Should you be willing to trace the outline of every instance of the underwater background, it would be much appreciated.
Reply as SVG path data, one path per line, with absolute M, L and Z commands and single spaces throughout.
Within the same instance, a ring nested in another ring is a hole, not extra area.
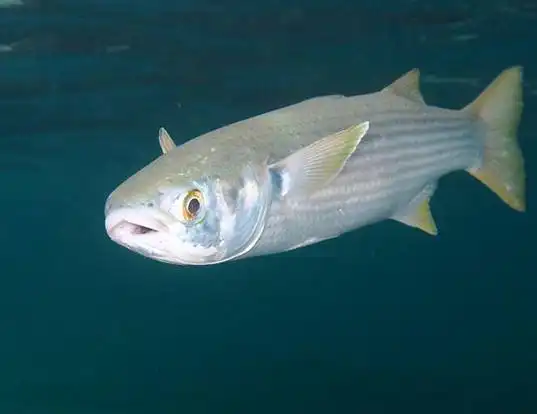
M 339 413 L 537 413 L 537 252 L 536 248 L 537 104 L 537 2 L 530 0 L 403 1 L 343 0 L 288 1 L 204 0 L 148 1 L 106 0 L 0 0 L 0 170 L 2 231 L 0 237 L 0 414 Z M 526 159 L 528 210 L 524 215 L 511 210 L 489 190 L 463 171 L 443 177 L 431 205 L 440 233 L 436 238 L 390 220 L 317 245 L 283 254 L 206 267 L 179 267 L 148 260 L 111 242 L 104 232 L 104 199 L 125 178 L 159 155 L 157 128 L 164 126 L 178 144 L 220 126 L 318 95 L 367 93 L 380 89 L 414 67 L 421 69 L 423 93 L 427 103 L 457 109 L 469 103 L 502 69 L 519 64 L 525 67 L 525 106 L 519 138 Z

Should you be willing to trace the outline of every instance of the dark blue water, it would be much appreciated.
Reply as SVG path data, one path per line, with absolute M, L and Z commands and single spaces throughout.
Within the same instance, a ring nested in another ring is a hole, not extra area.
M 537 413 L 536 199 L 537 121 L 537 7 L 532 0 L 475 0 L 467 2 L 318 0 L 314 2 L 174 1 L 34 0 L 23 6 L 0 9 L 0 166 L 1 199 L 0 332 L 0 414 L 337 413 Z M 383 87 L 414 66 L 422 69 L 423 93 L 428 103 L 455 108 L 465 106 L 503 69 L 517 63 L 525 66 L 525 110 L 519 137 L 525 155 L 528 180 L 528 213 L 515 213 L 464 171 L 442 179 L 431 206 L 441 234 L 436 239 L 392 221 L 382 223 L 325 243 L 289 253 L 211 267 L 183 268 L 152 262 L 110 242 L 103 231 L 103 202 L 110 191 L 121 181 L 159 154 L 157 130 L 164 125 L 179 144 L 218 126 L 318 95 L 366 93 Z

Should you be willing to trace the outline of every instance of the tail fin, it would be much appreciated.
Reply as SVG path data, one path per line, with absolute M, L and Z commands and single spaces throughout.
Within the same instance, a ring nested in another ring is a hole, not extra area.
M 483 165 L 476 169 L 471 169 L 467 171 L 498 195 L 507 205 L 518 211 L 525 211 L 526 207 L 525 192 L 525 173 L 523 156 L 517 141 L 517 132 L 520 121 L 523 105 L 522 78 L 522 67 L 516 66 L 505 70 L 470 104 L 463 108 L 464 111 L 478 118 L 485 124 L 486 130 Z

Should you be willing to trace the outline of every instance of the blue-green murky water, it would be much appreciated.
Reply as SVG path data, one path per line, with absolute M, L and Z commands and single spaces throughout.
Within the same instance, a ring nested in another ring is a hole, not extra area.
M 0 316 L 0 414 L 337 413 L 537 413 L 537 294 L 535 190 L 537 71 L 537 9 L 531 0 L 505 0 L 460 2 L 388 1 L 245 2 L 235 1 L 33 1 L 24 6 L 0 8 L 0 153 L 1 215 Z M 414 66 L 421 68 L 424 95 L 428 103 L 457 108 L 469 103 L 505 66 L 525 65 L 525 113 L 520 132 L 528 173 L 528 212 L 522 215 L 507 208 L 487 189 L 463 172 L 443 178 L 431 206 L 441 233 L 436 239 L 392 221 L 379 224 L 331 241 L 290 253 L 205 268 L 173 267 L 144 259 L 110 242 L 103 231 L 103 200 L 121 180 L 158 155 L 157 129 L 164 125 L 178 143 L 225 124 L 316 95 L 364 93 L 381 88 Z

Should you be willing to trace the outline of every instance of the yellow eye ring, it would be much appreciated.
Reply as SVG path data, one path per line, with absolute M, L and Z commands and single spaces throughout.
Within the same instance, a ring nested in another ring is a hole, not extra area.
M 203 203 L 203 194 L 197 188 L 188 192 L 185 196 L 183 200 L 182 207 L 182 215 L 186 221 L 193 221 L 197 219 L 202 209 Z

